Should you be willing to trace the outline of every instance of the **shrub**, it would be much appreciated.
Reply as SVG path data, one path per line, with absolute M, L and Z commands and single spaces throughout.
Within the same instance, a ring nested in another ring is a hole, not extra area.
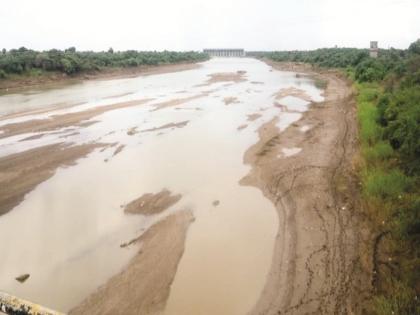
M 369 58 L 358 64 L 355 71 L 355 78 L 360 82 L 371 82 L 378 81 L 382 80 L 385 76 L 386 72 L 384 66 L 381 62 L 376 59 Z
M 413 239 L 415 242 L 417 250 L 420 250 L 418 246 L 420 242 L 420 198 L 415 199 L 417 200 L 412 201 L 406 206 L 400 207 L 396 214 L 395 225 L 395 232 L 398 237 L 402 239 Z
M 378 85 L 373 83 L 364 83 L 360 84 L 360 82 L 357 86 L 358 90 L 358 94 L 357 98 L 359 102 L 372 102 L 374 101 L 378 98 L 380 93 L 380 89 Z
M 398 150 L 400 154 L 405 168 L 410 174 L 414 174 L 420 172 L 420 89 L 415 86 L 414 87 L 402 89 L 396 92 L 393 96 L 388 106 L 386 107 L 383 118 L 386 122 L 385 135 L 389 140 L 394 149 Z
M 394 153 L 393 149 L 389 143 L 384 141 L 381 141 L 376 143 L 371 146 L 366 146 L 362 149 L 363 155 L 367 162 L 371 164 L 373 164 L 376 162 L 381 162 L 386 160 L 390 158 L 394 155 Z
M 403 173 L 397 169 L 393 169 L 387 172 L 383 170 L 379 169 L 373 169 L 365 171 L 364 178 L 364 184 L 363 186 L 364 192 L 367 197 L 385 198 L 396 198 L 404 192 L 408 190 L 412 183 L 412 179 L 408 177 Z
M 409 315 L 420 314 L 420 304 L 415 291 L 409 287 L 400 282 L 396 282 L 393 286 L 392 290 L 393 294 L 388 296 L 381 295 L 375 298 L 374 304 L 374 308 L 375 314 L 380 315 L 387 315 L 391 314 L 400 315 Z
M 377 110 L 375 106 L 371 103 L 367 102 L 360 102 L 358 106 L 358 117 L 360 125 L 360 135 L 363 145 L 373 145 L 381 136 L 382 130 L 376 122 L 377 118 Z

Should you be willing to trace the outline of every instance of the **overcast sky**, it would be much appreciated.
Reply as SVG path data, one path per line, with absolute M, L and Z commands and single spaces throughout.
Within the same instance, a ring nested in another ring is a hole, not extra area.
M 378 40 L 381 48 L 391 47 L 404 48 L 420 37 L 420 0 L 117 0 L 73 0 L 69 1 L 51 0 L 2 0 L 0 12 L 0 48 L 17 48 L 22 46 L 39 50 L 55 48 L 61 49 L 74 46 L 79 50 L 105 50 L 112 46 L 116 50 L 134 49 L 139 50 L 200 50 L 204 48 L 235 47 L 251 50 L 277 50 L 310 49 L 335 46 L 356 47 L 367 47 L 370 40 Z

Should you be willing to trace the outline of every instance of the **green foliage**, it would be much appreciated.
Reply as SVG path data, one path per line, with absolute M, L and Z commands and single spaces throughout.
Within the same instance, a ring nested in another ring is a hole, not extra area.
M 368 51 L 352 48 L 324 48 L 311 51 L 279 51 L 266 54 L 265 56 L 275 61 L 283 61 L 304 62 L 323 67 L 334 67 L 345 68 L 349 66 L 355 66 L 368 57 Z
M 404 239 L 411 239 L 413 242 L 413 247 L 416 252 L 420 251 L 420 197 L 416 196 L 414 200 L 405 205 L 401 206 L 396 213 L 395 218 L 395 233 L 399 238 Z
M 360 136 L 363 144 L 368 145 L 373 145 L 381 137 L 382 131 L 381 127 L 376 123 L 377 117 L 377 109 L 372 103 L 368 102 L 359 102 L 358 107 L 358 115 L 360 126 Z
M 360 82 L 371 82 L 378 81 L 382 80 L 385 76 L 385 68 L 383 64 L 379 61 L 376 59 L 371 58 L 363 60 L 361 63 L 359 63 L 355 69 L 355 79 Z
M 370 169 L 365 171 L 364 178 L 364 184 L 363 186 L 364 192 L 367 197 L 384 198 L 398 198 L 401 194 L 409 189 L 413 182 L 413 181 L 402 172 L 396 169 L 394 169 L 387 171 L 380 169 Z
M 371 146 L 365 146 L 362 148 L 362 152 L 364 157 L 365 158 L 367 163 L 371 165 L 377 164 L 382 161 L 385 161 L 389 159 L 394 156 L 394 151 L 390 144 L 389 143 L 384 141 L 380 141 L 380 142 L 375 143 Z
M 396 314 L 403 315 L 420 314 L 420 304 L 415 287 L 419 287 L 420 279 L 420 197 L 420 113 L 420 40 L 416 40 L 407 50 L 388 49 L 379 51 L 379 57 L 375 59 L 369 57 L 367 50 L 339 48 L 304 51 L 273 52 L 265 55 L 270 60 L 288 62 L 306 62 L 318 67 L 341 68 L 347 77 L 355 82 L 357 97 L 362 159 L 361 166 L 363 201 L 374 221 L 383 222 L 375 227 L 382 231 L 389 231 L 387 242 L 388 254 L 393 256 L 392 262 L 386 263 L 391 273 L 379 269 L 380 289 L 371 306 L 374 314 L 381 315 Z
M 372 102 L 376 100 L 379 97 L 380 93 L 380 89 L 378 85 L 379 84 L 371 83 L 360 83 L 356 85 L 358 93 L 357 94 L 357 98 L 358 102 Z
M 410 44 L 409 49 L 408 49 L 410 53 L 415 54 L 420 54 L 420 39 L 418 39 L 418 40 Z
M 390 296 L 381 295 L 375 298 L 374 309 L 375 314 L 380 315 L 387 315 L 391 314 L 400 315 L 409 315 L 420 314 L 420 304 L 417 296 L 415 291 L 401 282 L 397 282 L 391 290 L 395 293 Z
M 420 170 L 420 91 L 419 86 L 413 86 L 408 88 L 398 89 L 393 95 L 389 97 L 389 101 L 385 102 L 381 105 L 380 120 L 385 126 L 385 136 L 390 142 L 394 149 L 398 150 L 406 168 L 409 173 L 418 173 Z
M 154 65 L 187 62 L 194 62 L 207 60 L 210 57 L 206 54 L 192 51 L 188 52 L 173 52 L 169 51 L 157 52 L 145 52 L 130 50 L 131 51 L 115 52 L 111 48 L 106 52 L 94 52 L 88 51 L 78 52 L 74 46 L 62 51 L 54 49 L 40 52 L 21 47 L 18 50 L 14 49 L 0 55 L 0 70 L 7 74 L 21 74 L 30 72 L 33 69 L 39 69 L 45 71 L 59 71 L 70 75 L 82 72 L 99 70 L 103 68 L 112 67 L 133 67 L 145 65 Z

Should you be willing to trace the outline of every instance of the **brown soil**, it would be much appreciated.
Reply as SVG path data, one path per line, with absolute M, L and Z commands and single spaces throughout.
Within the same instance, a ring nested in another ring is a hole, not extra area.
M 40 138 L 44 136 L 45 134 L 40 133 L 38 134 L 24 138 L 24 139 L 19 140 L 20 142 L 25 141 L 35 140 Z
M 203 92 L 203 93 L 193 96 L 184 98 L 176 99 L 156 104 L 154 104 L 155 108 L 151 111 L 155 111 L 163 109 L 169 107 L 173 107 L 181 105 L 190 101 L 208 96 L 208 94 L 207 92 Z
M 131 135 L 130 136 L 134 135 L 138 133 L 137 128 L 138 127 L 131 127 L 133 128 L 129 128 L 127 131 L 127 135 Z
M 247 115 L 248 118 L 246 119 L 249 121 L 254 121 L 262 116 L 261 114 L 255 113 L 253 114 Z
M 81 133 L 79 132 L 74 132 L 72 133 L 60 136 L 59 138 L 67 138 L 73 136 L 78 135 Z
M 126 213 L 135 214 L 151 215 L 160 213 L 177 203 L 182 197 L 180 194 L 172 195 L 170 191 L 165 189 L 160 192 L 155 194 L 147 193 L 136 199 L 132 201 L 126 205 L 124 210 Z
M 196 86 L 199 87 L 204 86 L 208 86 L 214 83 L 225 82 L 227 82 L 238 83 L 247 81 L 246 76 L 245 78 L 246 71 L 236 71 L 238 72 L 217 73 L 211 74 L 207 76 L 211 77 L 204 83 Z
M 71 165 L 78 159 L 87 155 L 95 148 L 101 146 L 101 144 L 88 144 L 73 146 L 64 143 L 60 143 L 37 148 L 0 158 L 0 215 L 7 213 L 20 203 L 24 199 L 25 195 L 31 191 L 39 184 L 53 176 L 57 167 Z
M 167 217 L 154 225 L 143 234 L 137 241 L 141 245 L 138 253 L 121 273 L 113 277 L 78 306 L 69 312 L 70 315 L 83 314 L 90 315 L 101 314 L 159 314 L 163 312 L 177 268 L 180 259 L 183 253 L 187 230 L 193 219 L 191 212 L 187 211 L 181 211 Z
M 189 122 L 190 121 L 181 121 L 183 122 L 175 123 L 169 123 L 161 126 L 148 129 L 142 130 L 142 132 L 149 132 L 154 131 L 171 128 L 182 128 L 186 126 Z
M 223 100 L 225 104 L 225 105 L 236 104 L 234 103 L 239 103 L 237 97 L 225 97 Z
M 220 73 L 210 74 L 210 79 L 206 82 L 210 84 L 221 82 L 230 82 L 237 83 L 246 81 L 245 76 L 245 72 L 237 71 L 239 72 L 225 73 Z
M 279 228 L 270 271 L 263 291 L 251 314 L 361 314 L 363 306 L 363 300 L 369 297 L 372 273 L 369 258 L 369 235 L 358 212 L 359 207 L 355 173 L 352 162 L 357 150 L 357 137 L 356 108 L 352 89 L 346 81 L 334 72 L 315 73 L 311 70 L 310 74 L 321 76 L 328 82 L 325 102 L 312 105 L 308 112 L 304 113 L 302 119 L 280 133 L 276 125 L 276 118 L 265 124 L 259 129 L 260 140 L 245 153 L 244 161 L 252 166 L 250 173 L 241 180 L 241 184 L 259 187 L 277 208 L 279 219 Z M 278 155 L 284 147 L 302 147 L 301 153 L 285 158 Z M 304 125 L 313 126 L 308 132 L 301 132 L 300 127 Z M 275 68 L 284 70 L 281 64 L 269 63 Z
M 293 87 L 289 87 L 291 88 L 285 88 L 281 89 L 274 95 L 276 100 L 279 100 L 287 96 L 293 96 L 304 100 L 310 102 L 312 101 L 311 97 L 303 90 Z
M 14 279 L 18 281 L 18 282 L 23 283 L 27 280 L 29 279 L 30 275 L 31 274 L 23 274 L 19 276 Z
M 103 98 L 104 99 L 110 99 L 114 98 L 121 97 L 134 94 L 133 92 L 126 92 L 128 93 L 123 93 L 115 95 L 108 96 Z
M 117 155 L 118 154 L 124 149 L 125 145 L 122 144 L 118 146 L 115 150 L 113 154 L 113 156 Z
M 181 63 L 179 64 L 152 66 L 143 66 L 128 68 L 121 68 L 105 69 L 99 72 L 91 73 L 84 73 L 74 76 L 70 76 L 60 73 L 55 73 L 47 74 L 37 77 L 20 77 L 13 79 L 0 80 L 0 93 L 15 93 L 23 90 L 27 88 L 33 88 L 38 86 L 49 87 L 47 86 L 58 87 L 58 85 L 62 85 L 80 82 L 84 80 L 97 80 L 114 79 L 149 75 L 176 72 L 199 68 L 201 65 L 194 63 Z
M 144 99 L 140 100 L 137 100 L 96 107 L 88 110 L 58 115 L 54 115 L 49 118 L 43 119 L 38 119 L 8 124 L 4 125 L 0 127 L 0 131 L 4 131 L 0 135 L 0 139 L 16 135 L 33 132 L 40 132 L 60 129 L 72 126 L 81 126 L 85 127 L 96 122 L 94 121 L 83 122 L 108 111 L 118 109 L 136 106 L 144 104 L 150 101 L 152 99 Z

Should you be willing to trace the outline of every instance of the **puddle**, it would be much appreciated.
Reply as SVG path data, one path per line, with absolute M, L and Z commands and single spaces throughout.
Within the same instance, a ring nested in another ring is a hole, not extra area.
M 302 112 L 306 111 L 310 102 L 304 100 L 300 98 L 293 96 L 288 96 L 281 98 L 279 101 L 280 104 L 286 106 L 289 111 L 293 111 Z
M 299 148 L 293 147 L 295 148 L 284 148 L 283 147 L 281 156 L 288 157 L 298 154 L 303 149 Z
M 78 111 L 102 105 L 148 98 L 155 99 L 146 104 L 109 111 L 92 118 L 97 124 L 45 133 L 43 137 L 36 139 L 36 132 L 0 139 L 0 155 L 7 155 L 50 143 L 67 142 L 79 144 L 92 142 L 117 143 L 112 149 L 98 150 L 69 167 L 58 170 L 55 175 L 27 195 L 21 204 L 0 219 L 0 289 L 61 311 L 68 311 L 124 267 L 138 250 L 137 246 L 119 247 L 124 243 L 140 235 L 141 231 L 169 213 L 181 208 L 191 209 L 196 219 L 188 231 L 184 255 L 181 259 L 170 292 L 165 314 L 244 314 L 250 310 L 259 297 L 269 270 L 278 226 L 275 208 L 256 188 L 240 186 L 237 182 L 250 171 L 243 163 L 243 156 L 246 150 L 259 139 L 256 130 L 260 126 L 278 116 L 277 126 L 282 130 L 301 117 L 300 113 L 280 113 L 275 107 L 269 107 L 253 123 L 247 122 L 248 115 L 255 112 L 262 106 L 274 103 L 274 94 L 281 88 L 298 87 L 319 100 L 322 91 L 315 88 L 307 78 L 298 78 L 291 72 L 270 71 L 270 67 L 257 60 L 245 58 L 220 58 L 205 62 L 201 68 L 180 72 L 134 78 L 82 83 L 60 89 L 4 96 L 0 97 L 0 108 L 11 100 L 10 106 L 3 109 L 3 114 L 11 112 L 14 105 L 32 109 L 40 109 L 55 103 L 84 102 L 79 106 L 57 109 L 61 113 Z M 147 193 L 157 193 L 163 189 L 182 195 L 182 199 L 173 207 L 157 216 L 125 215 L 121 206 Z M 211 73 L 230 73 L 245 70 L 247 81 L 227 85 L 224 81 L 212 83 L 212 90 L 202 85 Z M 156 105 L 179 98 L 182 90 L 182 98 L 190 98 L 184 103 L 152 112 Z M 234 96 L 241 100 L 240 106 L 225 106 L 224 98 Z M 156 127 L 189 121 L 180 128 L 169 128 L 159 131 Z M 14 278 L 27 272 L 31 277 L 24 283 L 18 283 Z M 246 93 L 254 86 L 253 82 L 261 82 L 258 92 Z M 30 117 L 48 117 L 51 113 L 43 112 Z M 149 132 L 130 133 L 126 130 L 151 130 Z M 116 156 L 112 155 L 118 146 L 124 147 Z M 238 132 L 237 127 L 249 123 L 248 127 Z M 198 98 L 193 97 L 204 92 L 208 95 Z M 17 141 L 28 137 L 34 138 L 24 141 Z M 9 123 L 6 118 L 1 124 Z M 15 119 L 29 119 L 23 116 Z
M 305 132 L 311 129 L 311 126 L 307 125 L 303 125 L 305 126 L 300 127 L 300 131 L 303 132 Z

